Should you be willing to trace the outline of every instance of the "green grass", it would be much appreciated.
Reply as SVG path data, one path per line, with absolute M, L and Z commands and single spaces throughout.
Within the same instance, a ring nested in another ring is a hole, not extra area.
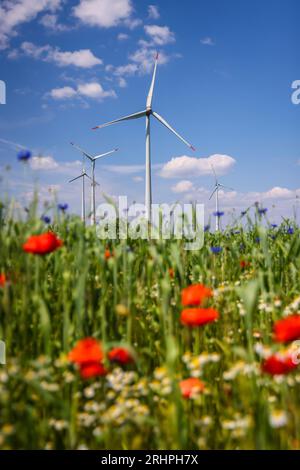
M 10 280 L 0 291 L 0 338 L 6 342 L 7 364 L 0 366 L 0 447 L 4 449 L 52 448 L 57 449 L 294 449 L 300 447 L 300 371 L 277 379 L 262 373 L 258 345 L 279 350 L 272 340 L 272 324 L 288 311 L 297 310 L 297 305 L 289 306 L 300 294 L 300 241 L 298 228 L 291 236 L 284 225 L 275 230 L 253 222 L 245 231 L 240 226 L 217 234 L 205 234 L 204 248 L 194 252 L 184 250 L 184 241 L 171 240 L 161 241 L 130 240 L 105 242 L 98 239 L 92 226 L 85 228 L 77 217 L 57 217 L 51 227 L 64 242 L 64 247 L 42 258 L 23 252 L 22 245 L 28 236 L 45 231 L 45 225 L 36 217 L 34 205 L 23 220 L 14 218 L 4 206 L 0 212 L 0 272 L 6 273 Z M 111 366 L 108 376 L 83 381 L 75 367 L 67 361 L 67 354 L 78 339 L 93 336 L 101 341 L 106 351 L 116 343 L 132 348 L 136 356 L 136 364 L 124 367 Z M 190 330 L 180 324 L 181 289 L 198 281 L 214 289 L 215 294 L 210 304 L 220 312 L 220 318 L 217 323 Z M 199 376 L 206 386 L 205 392 L 192 400 L 181 399 L 178 382 L 193 375 Z M 223 251 L 217 255 L 211 253 L 210 246 L 222 245 Z M 106 261 L 104 254 L 108 246 L 114 255 Z M 245 270 L 240 267 L 241 258 L 251 263 Z M 174 270 L 174 279 L 168 274 L 169 267 Z

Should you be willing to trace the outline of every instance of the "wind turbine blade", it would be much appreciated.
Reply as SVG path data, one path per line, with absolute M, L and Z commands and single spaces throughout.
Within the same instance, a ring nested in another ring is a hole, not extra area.
M 69 183 L 73 182 L 83 177 L 84 175 L 85 174 L 81 174 L 81 175 L 75 178 L 70 180 Z
M 119 150 L 118 149 L 117 147 L 116 149 L 114 149 L 110 151 L 100 155 L 94 157 L 93 159 L 94 161 L 98 159 L 111 154 Z
M 219 183 L 219 186 L 225 189 L 227 189 L 231 191 L 236 191 L 232 188 Z
M 93 159 L 93 156 L 92 155 L 87 153 L 87 152 L 77 145 L 72 142 L 70 144 L 79 151 L 85 156 L 91 160 Z
M 210 201 L 211 199 L 216 191 L 217 191 L 217 186 L 216 186 L 211 195 L 209 198 Z
M 211 163 L 211 166 L 215 179 L 216 186 L 218 183 L 217 176 L 213 165 Z
M 194 151 L 195 151 L 195 148 L 188 142 L 179 134 L 161 117 L 158 113 L 154 112 L 152 112 L 153 116 L 161 123 L 172 132 L 184 143 L 190 148 Z
M 85 172 L 83 176 L 85 176 L 90 180 L 92 181 L 92 178 L 86 173 Z
M 96 126 L 91 130 L 99 129 L 124 121 L 136 119 L 140 118 L 146 115 L 146 110 L 142 111 L 129 115 L 126 116 L 109 122 L 101 125 Z
M 148 95 L 147 97 L 146 106 L 147 109 L 151 109 L 152 105 L 153 95 L 155 83 L 157 69 L 158 59 L 158 52 L 156 55 L 154 69 L 151 83 Z

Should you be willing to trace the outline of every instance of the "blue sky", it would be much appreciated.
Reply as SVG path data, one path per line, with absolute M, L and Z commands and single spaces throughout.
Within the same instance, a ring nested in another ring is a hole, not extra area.
M 195 154 L 155 121 L 152 125 L 153 202 L 195 199 L 206 204 L 208 213 L 213 209 L 207 198 L 213 182 L 209 165 L 213 162 L 222 182 L 236 190 L 222 195 L 221 201 L 227 213 L 234 207 L 239 210 L 257 200 L 270 208 L 271 217 L 290 216 L 300 190 L 299 177 L 300 166 L 299 133 L 300 107 L 291 102 L 292 83 L 300 77 L 297 49 L 300 37 L 298 20 L 300 9 L 299 0 L 226 0 L 147 1 L 141 0 L 7 0 L 0 5 L 0 78 L 7 83 L 7 105 L 0 105 L 0 166 L 12 165 L 3 187 L 19 197 L 30 197 L 32 182 L 39 178 L 42 197 L 48 197 L 48 187 L 56 187 L 60 199 L 68 199 L 74 212 L 80 207 L 80 187 L 66 182 L 80 171 L 80 157 L 68 143 L 74 141 L 93 153 L 101 153 L 118 146 L 119 152 L 101 162 L 97 169 L 97 179 L 106 193 L 114 195 L 127 194 L 131 200 L 144 201 L 144 120 L 121 124 L 93 132 L 90 127 L 144 108 L 156 49 L 160 55 L 153 107 L 196 147 Z M 35 157 L 43 156 L 42 160 L 34 159 L 25 175 L 15 157 L 19 145 L 31 149 Z

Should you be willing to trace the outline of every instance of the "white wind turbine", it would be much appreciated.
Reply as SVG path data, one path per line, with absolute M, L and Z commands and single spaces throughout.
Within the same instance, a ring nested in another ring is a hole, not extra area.
M 81 178 L 82 178 L 82 198 L 81 202 L 82 202 L 81 214 L 81 218 L 85 225 L 86 216 L 85 199 L 85 177 L 86 177 L 91 180 L 90 176 L 87 174 L 85 170 L 84 158 L 83 156 L 82 174 L 70 180 L 69 183 L 73 182 Z
M 220 219 L 223 214 L 224 213 L 220 212 L 219 205 L 219 189 L 221 188 L 228 189 L 233 192 L 233 188 L 228 187 L 218 182 L 217 176 L 214 168 L 212 165 L 212 169 L 215 179 L 215 185 L 212 193 L 210 196 L 209 200 L 211 200 L 214 194 L 216 194 L 215 215 L 216 219 L 216 232 L 218 232 L 220 228 Z
M 152 104 L 158 60 L 158 54 L 156 54 L 154 69 L 150 87 L 146 102 L 146 109 L 142 111 L 123 117 L 95 127 L 92 130 L 106 127 L 110 125 L 124 121 L 137 119 L 139 118 L 146 117 L 146 158 L 145 193 L 145 197 L 146 215 L 149 222 L 151 222 L 152 189 L 151 180 L 151 151 L 150 128 L 150 117 L 153 116 L 162 124 L 172 132 L 184 143 L 194 151 L 194 147 L 181 136 L 157 113 L 152 108 Z
M 92 179 L 91 188 L 91 225 L 95 225 L 96 223 L 96 217 L 95 196 L 95 187 L 97 183 L 96 184 L 95 177 L 95 167 L 96 161 L 100 158 L 110 155 L 118 150 L 117 148 L 103 154 L 98 155 L 94 156 L 88 153 L 80 147 L 71 142 L 71 145 L 78 150 L 86 157 L 91 161 L 92 169 L 92 174 L 91 181 Z

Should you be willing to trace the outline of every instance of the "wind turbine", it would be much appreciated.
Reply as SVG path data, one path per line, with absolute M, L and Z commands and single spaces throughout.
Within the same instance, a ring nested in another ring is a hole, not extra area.
M 219 211 L 219 189 L 221 188 L 228 189 L 232 191 L 233 191 L 233 188 L 228 187 L 218 182 L 217 176 L 214 168 L 212 165 L 212 170 L 214 174 L 215 180 L 215 185 L 212 193 L 209 199 L 210 201 L 215 193 L 216 195 L 216 203 L 215 207 L 216 209 L 215 213 L 216 221 L 216 232 L 218 232 L 220 228 L 220 217 L 225 214 Z
M 152 189 L 151 180 L 151 150 L 150 127 L 150 117 L 153 116 L 173 133 L 184 143 L 193 150 L 195 150 L 193 146 L 188 142 L 169 125 L 168 122 L 152 109 L 152 104 L 158 61 L 158 52 L 156 55 L 152 80 L 146 102 L 146 109 L 142 111 L 132 114 L 126 116 L 95 127 L 92 130 L 103 128 L 123 121 L 139 119 L 140 118 L 146 117 L 146 160 L 145 195 L 146 215 L 149 222 L 151 222 Z
M 81 218 L 85 225 L 86 214 L 85 207 L 85 177 L 86 177 L 91 180 L 90 176 L 87 174 L 85 170 L 84 158 L 83 156 L 82 174 L 70 180 L 69 183 L 73 182 L 81 178 L 82 178 L 82 203 Z
M 86 157 L 91 161 L 92 169 L 92 174 L 91 181 L 92 179 L 91 188 L 91 225 L 95 225 L 96 223 L 96 218 L 95 197 L 95 187 L 97 183 L 96 184 L 95 177 L 95 167 L 96 161 L 100 158 L 110 155 L 118 150 L 117 148 L 114 149 L 110 151 L 99 155 L 93 156 L 82 149 L 82 148 L 71 142 L 71 145 L 78 150 Z

